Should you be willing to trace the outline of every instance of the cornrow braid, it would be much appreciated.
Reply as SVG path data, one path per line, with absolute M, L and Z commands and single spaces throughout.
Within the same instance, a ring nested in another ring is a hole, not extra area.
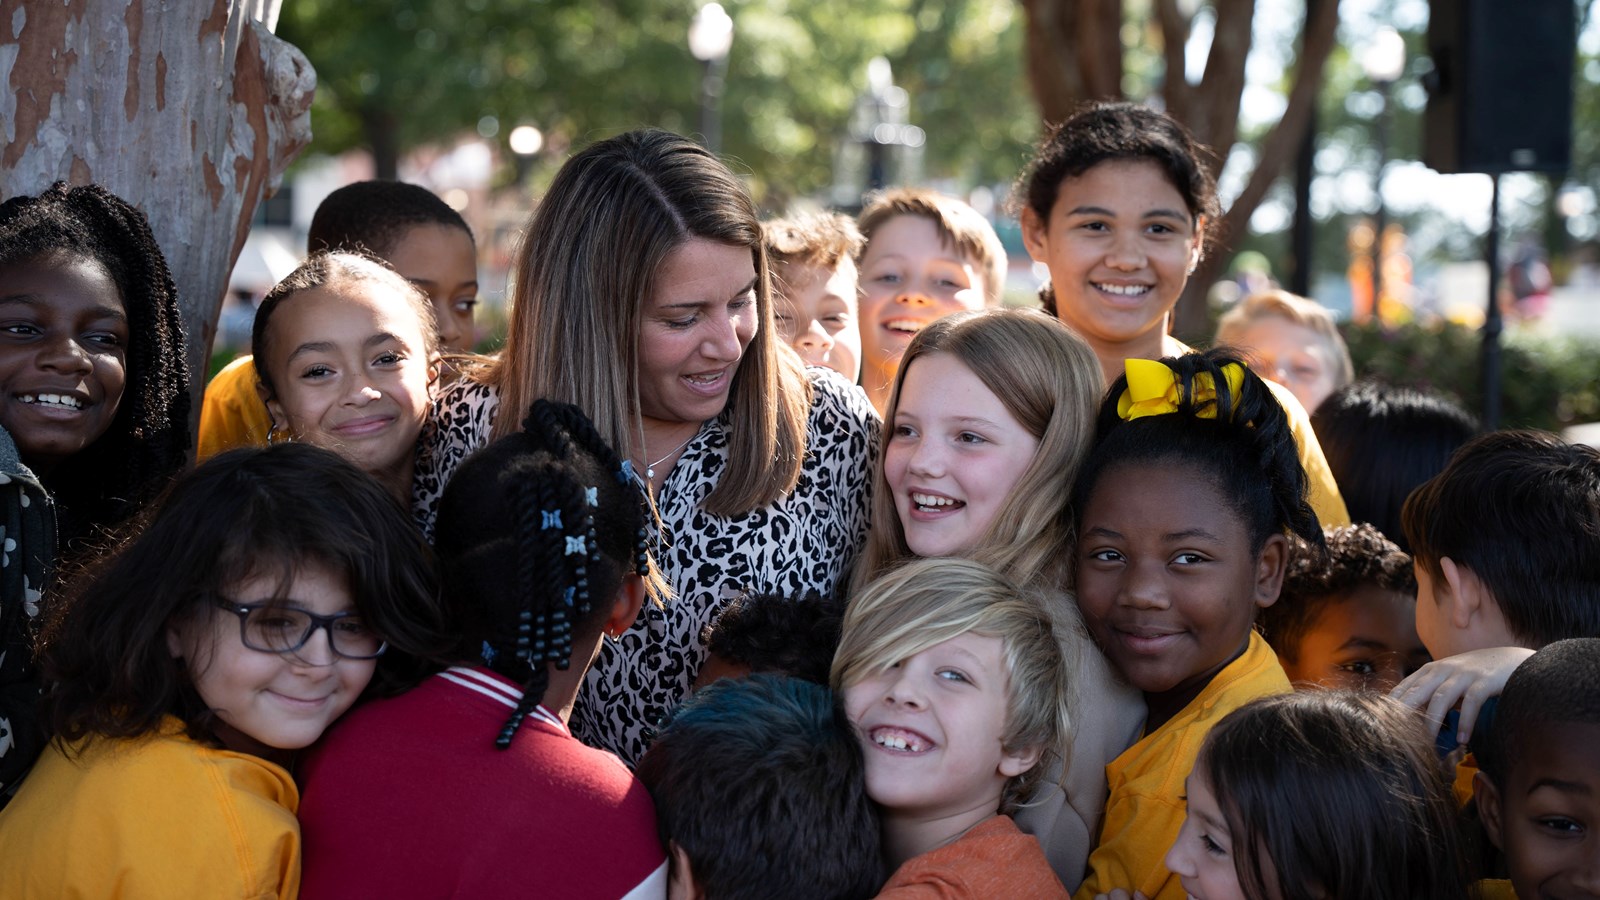
M 118 288 L 128 319 L 130 336 L 126 359 L 126 382 L 114 421 L 101 438 L 51 473 L 50 486 L 61 505 L 60 535 L 64 544 L 127 518 L 154 497 L 187 462 L 190 376 L 175 284 L 145 216 L 136 208 L 98 185 L 71 187 L 59 181 L 37 197 L 18 196 L 0 204 L 0 267 L 47 260 L 56 253 L 91 259 L 105 269 Z
M 508 748 L 526 717 L 546 698 L 550 669 L 569 670 L 578 639 L 596 634 L 628 574 L 649 572 L 649 557 L 643 549 L 648 520 L 644 496 L 630 469 L 576 407 L 540 400 L 531 408 L 521 431 L 496 442 L 463 463 L 441 499 L 437 548 L 442 568 L 445 599 L 463 632 L 457 656 L 477 660 L 522 687 L 523 695 L 496 738 L 497 747 Z

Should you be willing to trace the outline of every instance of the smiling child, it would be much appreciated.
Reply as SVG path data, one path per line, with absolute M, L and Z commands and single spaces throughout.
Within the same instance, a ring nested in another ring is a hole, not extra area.
M 900 359 L 914 335 L 936 319 L 954 312 L 1001 305 L 1007 261 L 1005 250 L 991 224 L 972 207 L 959 200 L 924 189 L 895 189 L 871 199 L 858 218 L 860 230 L 867 240 L 860 259 L 862 386 L 881 416 L 887 403 Z
M 1272 651 L 1252 628 L 1257 610 L 1276 602 L 1284 573 L 1290 530 L 1317 546 L 1323 535 L 1305 498 L 1306 484 L 1283 411 L 1265 384 L 1233 356 L 1212 352 L 1153 361 L 1131 359 L 1102 405 L 1094 448 L 1081 472 L 1075 496 L 1079 524 L 1077 598 L 1089 631 L 1125 678 L 1144 693 L 1149 712 L 1144 737 L 1106 767 L 1110 791 L 1099 844 L 1089 858 L 1090 874 L 1075 896 L 1085 900 L 1117 888 L 1139 891 L 1152 900 L 1181 899 L 1185 892 L 1158 855 L 1173 842 L 1182 821 L 1181 787 L 1207 731 L 1227 712 L 1259 696 L 1287 692 L 1290 685 Z
M 335 450 L 378 479 L 402 502 L 410 503 L 417 442 L 428 413 L 432 387 L 438 375 L 437 341 L 425 295 L 379 261 L 349 253 L 324 253 L 315 255 L 267 294 L 256 316 L 252 345 L 260 381 L 259 390 L 273 420 L 273 432 Z
M 916 897 L 937 884 L 945 897 L 1067 897 L 1036 839 L 1020 832 L 1008 814 L 1032 797 L 1046 768 L 1040 761 L 1066 743 L 1072 724 L 1067 676 L 1075 661 L 1063 658 L 1050 613 L 1040 601 L 979 564 L 961 559 L 915 561 L 879 579 L 851 601 L 831 677 L 863 745 L 868 795 L 881 807 L 886 862 L 897 869 L 879 897 Z

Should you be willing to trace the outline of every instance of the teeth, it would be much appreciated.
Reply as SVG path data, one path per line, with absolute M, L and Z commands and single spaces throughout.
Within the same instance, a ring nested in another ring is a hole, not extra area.
M 682 376 L 687 380 L 701 384 L 708 384 L 713 383 L 722 377 L 722 372 L 706 375 L 688 375 Z
M 923 749 L 921 743 L 898 735 L 879 734 L 872 739 L 877 743 L 886 748 L 903 751 L 919 751 Z
M 79 399 L 70 395 L 46 394 L 42 393 L 37 395 L 27 394 L 18 395 L 20 400 L 25 403 L 73 409 L 82 409 L 82 403 Z
M 921 321 L 911 320 L 893 320 L 888 322 L 884 323 L 884 327 L 894 331 L 910 334 L 914 334 L 920 331 L 925 327 L 927 323 Z
M 960 501 L 950 498 L 915 492 L 911 492 L 910 497 L 917 506 L 927 508 L 957 507 L 964 504 Z
M 1127 285 L 1105 284 L 1095 284 L 1096 288 L 1107 293 L 1125 296 L 1133 296 L 1140 295 L 1149 291 L 1150 287 L 1147 285 Z

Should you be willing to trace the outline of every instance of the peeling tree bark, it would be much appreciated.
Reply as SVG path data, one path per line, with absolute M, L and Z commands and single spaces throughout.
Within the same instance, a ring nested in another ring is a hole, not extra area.
M 1120 82 L 1123 49 L 1120 38 L 1121 0 L 1019 0 L 1027 19 L 1026 68 L 1044 122 L 1059 122 L 1084 100 L 1123 100 Z M 1199 83 L 1186 82 L 1186 43 L 1193 15 L 1185 15 L 1178 0 L 1154 0 L 1153 9 L 1163 44 L 1161 49 L 1167 73 L 1162 97 L 1166 110 L 1213 150 L 1212 174 L 1218 174 L 1237 140 L 1238 117 L 1245 80 L 1245 61 L 1251 46 L 1256 0 L 1207 0 L 1216 18 L 1212 44 Z M 1270 129 L 1246 188 L 1223 215 L 1215 251 L 1202 261 L 1177 309 L 1174 331 L 1186 340 L 1207 339 L 1204 292 L 1231 259 L 1228 236 L 1239 234 L 1293 154 L 1308 125 L 1321 84 L 1324 66 L 1334 44 L 1338 17 L 1338 0 L 1317 3 L 1315 16 L 1303 26 L 1301 47 L 1283 117 Z
M 148 217 L 178 286 L 192 371 L 203 374 L 231 268 L 242 247 L 257 204 L 275 189 L 284 170 L 310 139 L 309 111 L 316 75 L 301 52 L 270 34 L 281 0 L 0 0 L 0 198 L 38 193 L 58 179 L 77 184 L 96 182 L 138 206 Z M 203 377 L 196 377 L 196 410 Z

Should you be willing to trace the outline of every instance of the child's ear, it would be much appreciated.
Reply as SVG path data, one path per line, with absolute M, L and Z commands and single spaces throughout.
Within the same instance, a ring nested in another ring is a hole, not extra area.
M 1473 617 L 1482 612 L 1485 598 L 1482 582 L 1469 570 L 1457 564 L 1449 557 L 1442 557 L 1438 563 L 1447 589 L 1446 597 L 1438 598 L 1449 604 L 1450 620 L 1456 628 L 1465 629 L 1471 625 Z
M 1036 262 L 1046 262 L 1048 258 L 1048 238 L 1046 224 L 1030 206 L 1022 209 L 1020 222 L 1023 234 L 1024 245 L 1030 257 Z
M 1287 537 L 1281 533 L 1274 533 L 1268 537 L 1258 556 L 1255 589 L 1253 598 L 1258 607 L 1265 608 L 1271 606 L 1277 601 L 1286 569 L 1289 546 Z
M 603 625 L 603 633 L 615 637 L 623 633 L 635 622 L 642 608 L 645 598 L 645 585 L 643 579 L 635 573 L 630 573 L 624 576 L 622 583 L 615 597 L 611 611 Z
M 1013 778 L 1024 774 L 1032 769 L 1039 761 L 1042 755 L 1042 747 L 1032 746 L 1015 752 L 1002 750 L 1004 754 L 998 768 L 999 773 L 1007 778 Z
M 704 893 L 697 885 L 687 853 L 676 841 L 668 841 L 670 863 L 670 871 L 668 889 L 668 900 L 704 900 Z
M 170 655 L 175 659 L 180 659 L 184 657 L 182 642 L 177 625 L 173 624 L 167 627 L 166 632 L 166 640 Z
M 268 389 L 266 385 L 258 378 L 255 385 L 256 394 L 266 407 L 271 419 L 271 425 L 269 430 L 276 430 L 280 423 L 286 423 L 288 419 L 280 403 Z
M 1501 808 L 1499 792 L 1490 778 L 1480 770 L 1473 777 L 1474 796 L 1477 806 L 1478 812 L 1490 841 L 1498 848 L 1502 848 Z

